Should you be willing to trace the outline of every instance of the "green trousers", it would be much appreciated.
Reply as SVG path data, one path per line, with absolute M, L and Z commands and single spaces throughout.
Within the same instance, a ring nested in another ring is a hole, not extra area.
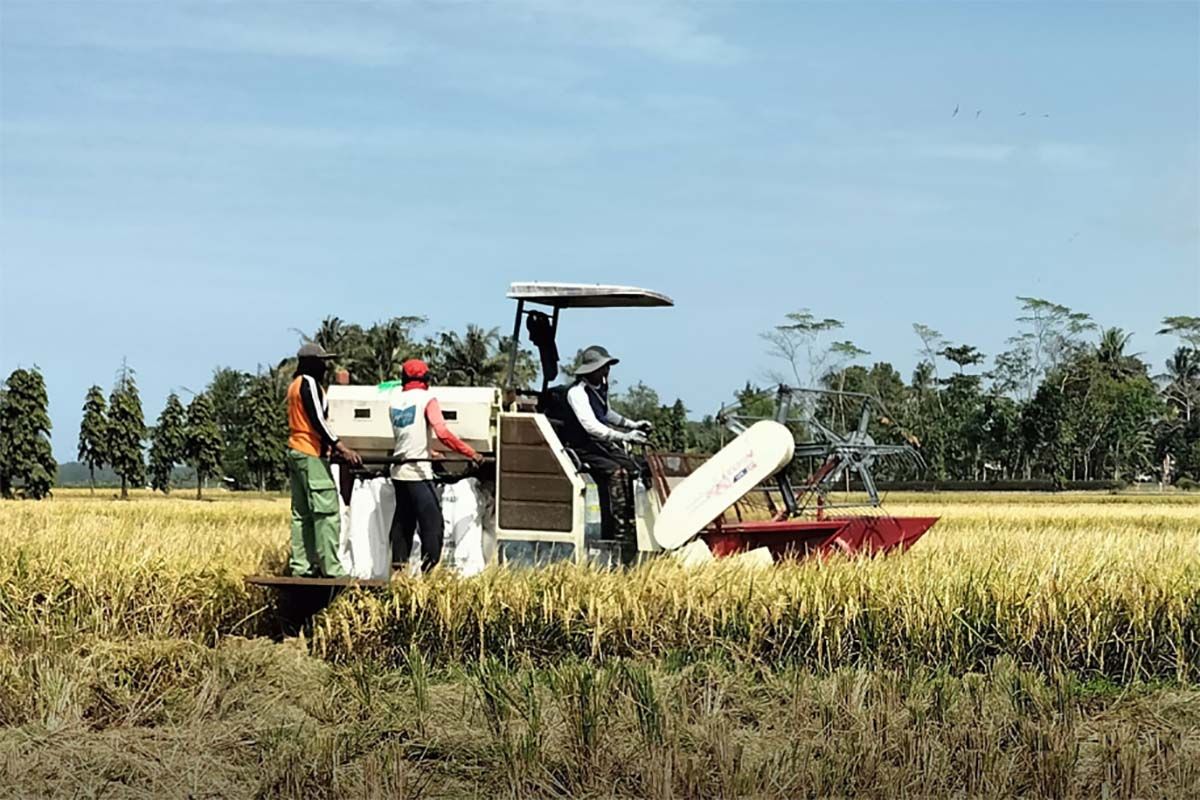
M 300 577 L 340 577 L 346 574 L 338 559 L 340 520 L 337 490 L 327 461 L 290 449 L 287 453 L 291 492 L 291 544 L 290 575 Z

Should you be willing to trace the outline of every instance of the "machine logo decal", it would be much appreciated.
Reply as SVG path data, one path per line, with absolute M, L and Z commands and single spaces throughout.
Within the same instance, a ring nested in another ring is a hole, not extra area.
M 410 406 L 404 409 L 390 408 L 390 414 L 392 425 L 397 428 L 404 428 L 412 425 L 415 420 L 416 410 L 416 406 Z

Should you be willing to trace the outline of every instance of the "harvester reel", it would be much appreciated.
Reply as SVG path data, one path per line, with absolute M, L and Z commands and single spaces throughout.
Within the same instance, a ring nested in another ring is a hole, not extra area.
M 813 433 L 813 439 L 796 442 L 795 458 L 807 457 L 817 459 L 823 465 L 794 496 L 797 502 L 789 504 L 789 512 L 794 515 L 803 511 L 804 497 L 822 497 L 835 488 L 838 482 L 849 470 L 857 474 L 869 498 L 869 505 L 876 508 L 881 503 L 871 469 L 878 457 L 900 456 L 919 468 L 925 466 L 921 455 L 909 444 L 877 444 L 869 432 L 872 417 L 877 408 L 883 424 L 892 424 L 878 400 L 865 394 L 827 390 L 802 389 L 780 385 L 777 406 L 777 422 L 798 423 Z M 796 397 L 808 394 L 860 400 L 862 404 L 857 426 L 845 435 L 836 432 L 817 419 L 813 411 L 815 403 L 793 403 Z M 718 417 L 734 434 L 739 433 L 755 418 L 739 414 L 740 405 L 721 408 Z M 793 407 L 802 408 L 802 417 L 791 417 Z M 780 486 L 787 492 L 786 481 L 784 477 Z

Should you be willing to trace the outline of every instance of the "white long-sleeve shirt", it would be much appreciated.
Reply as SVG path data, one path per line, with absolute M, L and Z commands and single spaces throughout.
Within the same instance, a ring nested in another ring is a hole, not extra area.
M 604 441 L 620 441 L 624 433 L 616 428 L 632 428 L 634 423 L 605 405 L 605 414 L 602 420 L 594 411 L 586 382 L 581 380 L 575 383 L 567 392 L 568 403 L 586 433 L 593 438 Z

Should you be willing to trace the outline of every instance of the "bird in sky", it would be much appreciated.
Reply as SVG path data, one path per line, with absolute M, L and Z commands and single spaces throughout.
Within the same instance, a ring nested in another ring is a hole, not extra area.
M 1043 118 L 1049 118 L 1050 116 L 1051 115 L 1047 113 L 1042 115 Z
M 1020 112 L 1018 116 L 1023 117 L 1027 116 L 1027 112 L 1023 111 L 1021 112 Z
M 978 119 L 983 111 L 980 109 L 975 112 L 975 118 Z
M 952 113 L 952 118 L 957 116 L 959 112 L 959 106 L 957 103 Z

